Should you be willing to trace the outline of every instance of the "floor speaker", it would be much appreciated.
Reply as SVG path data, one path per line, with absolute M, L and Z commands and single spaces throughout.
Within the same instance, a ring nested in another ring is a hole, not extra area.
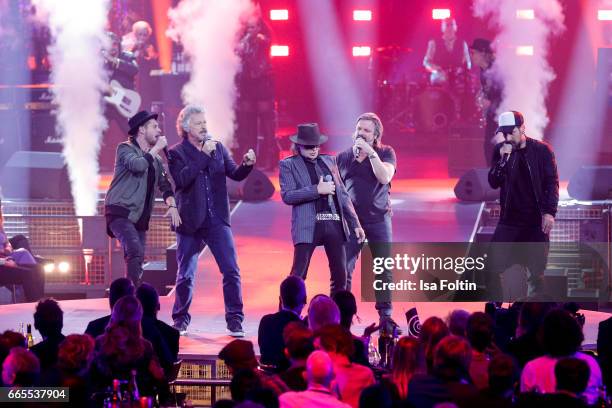
M 274 186 L 267 176 L 262 172 L 256 169 L 253 169 L 247 178 L 240 182 L 229 179 L 227 181 L 227 187 L 230 198 L 247 201 L 261 201 L 269 199 L 273 194 L 275 190 Z
M 492 189 L 488 182 L 488 175 L 489 169 L 472 169 L 466 172 L 458 181 L 454 189 L 455 194 L 458 199 L 462 201 L 493 201 L 499 198 L 499 190 Z
M 61 153 L 50 152 L 16 151 L 9 159 L 0 173 L 0 184 L 4 196 L 8 198 L 23 199 L 39 199 L 70 200 L 71 196 L 67 168 Z

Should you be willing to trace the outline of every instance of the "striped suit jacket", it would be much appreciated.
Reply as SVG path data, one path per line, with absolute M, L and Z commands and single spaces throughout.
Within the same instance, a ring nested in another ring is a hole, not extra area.
M 316 218 L 316 201 L 320 196 L 317 191 L 317 184 L 313 185 L 307 168 L 302 158 L 298 154 L 280 161 L 280 178 L 281 196 L 284 203 L 293 206 L 291 229 L 293 244 L 313 243 Z M 336 192 L 346 242 L 353 233 L 354 229 L 360 227 L 353 205 L 339 174 L 335 157 L 327 155 L 319 155 L 331 173 L 336 187 Z

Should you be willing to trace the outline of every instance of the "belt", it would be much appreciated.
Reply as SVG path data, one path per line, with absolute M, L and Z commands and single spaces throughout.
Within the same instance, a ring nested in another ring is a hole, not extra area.
M 340 221 L 340 216 L 339 214 L 325 213 L 317 213 L 316 216 L 316 221 Z

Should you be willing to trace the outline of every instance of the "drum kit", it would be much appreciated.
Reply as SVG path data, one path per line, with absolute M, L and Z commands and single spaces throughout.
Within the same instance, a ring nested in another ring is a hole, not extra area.
M 376 106 L 381 115 L 386 126 L 401 131 L 414 131 L 422 133 L 444 132 L 461 120 L 461 125 L 480 124 L 482 115 L 477 104 L 477 96 L 480 86 L 478 76 L 462 67 L 454 67 L 433 73 L 429 73 L 424 68 L 407 70 L 399 75 L 395 72 L 413 49 L 397 46 L 388 46 L 375 49 L 370 66 L 377 68 L 373 78 L 377 90 Z

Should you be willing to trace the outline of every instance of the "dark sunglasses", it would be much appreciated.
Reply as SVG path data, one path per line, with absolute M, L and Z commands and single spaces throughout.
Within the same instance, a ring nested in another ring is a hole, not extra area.
M 320 145 L 301 145 L 302 147 L 303 148 L 307 150 L 319 149 L 320 147 Z

